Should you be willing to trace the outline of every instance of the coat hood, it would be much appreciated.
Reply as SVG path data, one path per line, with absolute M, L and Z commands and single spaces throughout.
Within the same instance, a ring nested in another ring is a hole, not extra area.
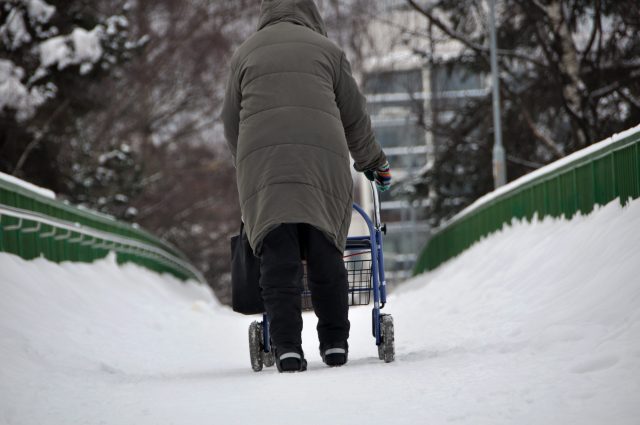
M 327 37 L 326 27 L 317 7 L 313 0 L 262 0 L 258 31 L 270 25 L 281 22 L 289 22 L 307 27 L 320 34 Z

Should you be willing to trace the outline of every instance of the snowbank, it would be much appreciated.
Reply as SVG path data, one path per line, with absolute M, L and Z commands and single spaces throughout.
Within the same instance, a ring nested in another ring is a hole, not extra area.
M 312 313 L 305 316 L 304 345 L 310 369 L 302 374 L 280 375 L 272 368 L 256 373 L 250 371 L 246 329 L 253 318 L 240 316 L 219 305 L 206 288 L 192 283 L 182 284 L 168 276 L 160 276 L 133 265 L 118 267 L 111 258 L 92 264 L 55 264 L 42 260 L 28 262 L 4 253 L 0 257 L 0 423 L 13 425 L 51 423 L 78 424 L 273 424 L 509 424 L 636 424 L 640 413 L 640 308 L 640 199 L 623 208 L 616 201 L 586 217 L 578 216 L 571 221 L 546 219 L 542 222 L 516 223 L 484 240 L 432 273 L 419 276 L 393 293 L 385 310 L 394 315 L 396 328 L 396 362 L 387 365 L 379 361 L 370 331 L 370 308 L 353 308 L 350 313 L 352 328 L 350 360 L 345 368 L 327 369 L 318 357 Z

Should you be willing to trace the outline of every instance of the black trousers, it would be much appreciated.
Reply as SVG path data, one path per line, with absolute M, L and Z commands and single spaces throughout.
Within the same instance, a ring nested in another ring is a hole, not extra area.
M 260 256 L 260 283 L 264 305 L 270 322 L 271 340 L 278 349 L 297 349 L 301 344 L 302 319 L 301 314 L 301 300 L 303 269 L 302 259 L 306 259 L 308 284 L 312 294 L 312 302 L 318 321 L 317 330 L 320 343 L 330 343 L 348 340 L 350 324 L 348 320 L 348 279 L 341 252 L 335 246 L 322 232 L 308 224 L 285 223 L 272 230 L 263 240 Z

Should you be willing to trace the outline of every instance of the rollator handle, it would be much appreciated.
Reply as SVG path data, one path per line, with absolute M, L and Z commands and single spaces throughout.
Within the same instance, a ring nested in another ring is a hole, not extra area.
M 373 181 L 369 181 L 371 187 L 373 200 L 374 209 L 373 218 L 373 224 L 377 230 L 382 230 L 386 235 L 386 225 L 382 229 L 381 220 L 381 208 L 378 190 L 376 185 Z

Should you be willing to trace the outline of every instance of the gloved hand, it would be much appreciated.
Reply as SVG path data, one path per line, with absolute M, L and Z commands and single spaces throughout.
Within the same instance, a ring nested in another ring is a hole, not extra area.
M 391 176 L 390 167 L 388 161 L 374 170 L 368 170 L 364 171 L 365 177 L 371 181 L 375 181 L 377 187 L 379 191 L 383 192 L 389 189 L 391 184 Z

